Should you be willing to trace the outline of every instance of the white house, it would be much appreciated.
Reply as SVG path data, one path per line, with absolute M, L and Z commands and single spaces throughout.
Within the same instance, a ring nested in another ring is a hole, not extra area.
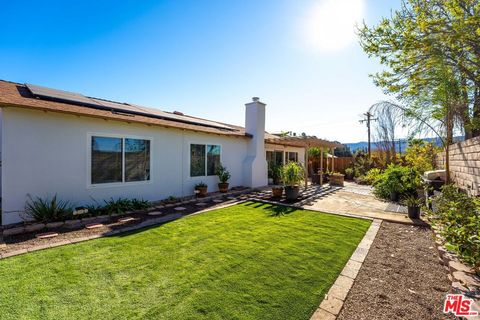
M 302 146 L 265 132 L 265 104 L 254 98 L 252 102 L 246 104 L 245 128 L 189 116 L 177 112 L 169 113 L 132 104 L 120 103 L 37 86 L 0 81 L 1 167 L 1 205 L 3 225 L 20 222 L 28 195 L 42 197 L 50 197 L 54 195 L 78 205 L 120 197 L 141 198 L 153 201 L 173 196 L 179 197 L 193 194 L 195 184 L 202 181 L 208 185 L 210 191 L 217 190 L 218 179 L 214 171 L 221 162 L 231 173 L 230 186 L 258 187 L 267 185 L 267 158 L 282 163 L 289 160 L 303 162 L 305 158 L 305 150 Z

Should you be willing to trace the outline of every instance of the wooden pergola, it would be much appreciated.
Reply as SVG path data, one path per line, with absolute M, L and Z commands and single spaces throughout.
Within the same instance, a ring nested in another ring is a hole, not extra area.
M 342 146 L 340 143 L 328 141 L 329 140 L 320 139 L 314 136 L 284 136 L 268 135 L 265 140 L 265 143 L 273 144 L 296 147 L 304 148 L 305 152 L 305 169 L 304 167 L 305 175 L 305 189 L 308 185 L 308 162 L 309 160 L 308 151 L 310 148 L 317 147 L 321 150 L 320 164 L 320 170 L 323 174 L 323 151 L 329 151 L 332 155 L 332 171 L 334 171 L 334 149 Z M 320 175 L 320 185 L 323 185 L 323 175 Z M 327 167 L 328 165 L 328 157 L 327 159 Z

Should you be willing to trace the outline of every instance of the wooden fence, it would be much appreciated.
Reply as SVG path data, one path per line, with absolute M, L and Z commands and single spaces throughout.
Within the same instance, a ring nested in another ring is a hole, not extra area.
M 345 174 L 345 169 L 352 166 L 354 159 L 353 157 L 339 157 L 334 159 L 334 171 L 339 172 Z M 314 157 L 309 159 L 309 175 L 318 172 L 320 169 L 320 157 Z M 327 166 L 327 159 L 325 156 L 323 159 L 323 172 L 331 171 L 332 167 L 332 158 L 328 158 L 328 169 Z

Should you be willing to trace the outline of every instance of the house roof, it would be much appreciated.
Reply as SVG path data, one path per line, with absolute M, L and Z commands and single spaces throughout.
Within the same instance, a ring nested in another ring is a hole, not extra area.
M 55 112 L 106 119 L 160 126 L 164 127 L 229 136 L 240 137 L 251 137 L 243 127 L 237 126 L 176 113 L 165 112 L 160 110 L 131 104 L 120 103 L 108 100 L 86 97 L 92 101 L 92 105 L 97 105 L 97 107 L 64 101 L 60 100 L 40 98 L 34 95 L 27 85 L 0 80 L 0 107 L 14 107 Z
M 0 80 L 0 107 L 13 107 L 55 112 L 106 119 L 160 126 L 162 127 L 235 137 L 252 138 L 250 134 L 246 133 L 243 127 L 205 119 L 186 115 L 176 112 L 172 113 L 137 105 L 90 97 L 75 93 L 26 84 L 22 84 Z M 298 147 L 315 146 L 330 148 L 340 146 L 336 143 L 314 137 L 284 137 L 265 132 L 265 142 L 273 144 Z

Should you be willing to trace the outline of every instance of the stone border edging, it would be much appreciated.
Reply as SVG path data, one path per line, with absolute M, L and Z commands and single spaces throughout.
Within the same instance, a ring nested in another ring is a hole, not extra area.
M 432 228 L 435 235 L 435 241 L 437 250 L 439 257 L 439 262 L 446 270 L 448 274 L 448 278 L 451 283 L 450 293 L 455 294 L 461 294 L 475 300 L 472 309 L 480 313 L 480 277 L 475 275 L 474 270 L 469 266 L 461 262 L 456 254 L 447 250 L 444 246 L 445 241 L 437 232 L 437 228 Z M 480 316 L 470 319 L 480 319 Z
M 365 259 L 383 221 L 379 219 L 373 219 L 372 223 L 361 241 L 347 263 L 319 306 L 309 320 L 335 320 L 343 307 L 344 302 Z

